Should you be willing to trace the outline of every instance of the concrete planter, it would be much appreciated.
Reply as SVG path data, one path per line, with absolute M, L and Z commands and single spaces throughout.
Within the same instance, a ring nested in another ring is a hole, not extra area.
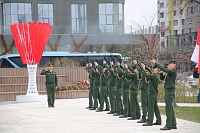
M 58 99 L 66 99 L 81 98 L 88 98 L 89 94 L 89 90 L 70 90 L 66 91 L 57 91 L 55 94 L 55 98 Z

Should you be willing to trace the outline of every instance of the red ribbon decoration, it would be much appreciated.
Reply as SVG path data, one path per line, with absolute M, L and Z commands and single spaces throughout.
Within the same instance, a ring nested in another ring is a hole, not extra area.
M 40 61 L 42 57 L 42 52 L 43 54 L 44 49 L 52 31 L 52 26 L 45 22 L 34 22 L 22 23 L 17 22 L 10 26 L 16 46 L 17 46 L 18 52 L 19 53 L 23 64 L 38 64 Z

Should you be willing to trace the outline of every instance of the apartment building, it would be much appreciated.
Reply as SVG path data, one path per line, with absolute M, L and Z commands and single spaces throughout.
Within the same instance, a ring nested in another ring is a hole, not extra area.
M 195 43 L 195 41 L 197 34 L 197 29 L 200 25 L 200 4 L 197 3 L 192 0 L 159 0 L 157 1 L 158 7 L 158 22 L 160 38 L 160 43 L 162 47 L 169 47 L 178 46 L 182 45 L 186 43 Z M 200 0 L 196 0 L 199 1 L 200 1 Z

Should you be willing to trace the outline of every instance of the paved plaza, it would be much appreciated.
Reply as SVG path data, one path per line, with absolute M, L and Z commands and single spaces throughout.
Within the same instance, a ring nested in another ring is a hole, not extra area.
M 200 133 L 200 123 L 191 122 L 179 119 L 177 119 L 178 127 L 177 131 L 176 129 L 165 131 L 161 131 L 160 128 L 164 126 L 166 117 L 162 115 L 162 121 L 163 121 L 162 125 L 159 125 L 147 127 L 143 127 L 142 124 L 138 124 L 136 120 L 128 120 L 124 118 L 119 118 L 116 116 L 105 114 L 108 112 L 100 112 L 90 111 L 84 108 L 88 105 L 88 98 L 82 98 L 80 99 L 56 99 L 55 108 L 47 108 L 47 102 L 33 102 L 27 103 L 5 102 L 0 102 L 0 133 L 158 133 L 162 132 L 185 133 Z M 178 106 L 196 106 L 200 107 L 200 104 L 182 104 L 178 103 Z M 165 104 L 158 104 L 162 106 Z

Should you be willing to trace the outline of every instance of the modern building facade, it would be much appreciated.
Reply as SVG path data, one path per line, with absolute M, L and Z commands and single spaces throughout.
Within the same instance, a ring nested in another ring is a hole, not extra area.
M 197 30 L 200 25 L 200 5 L 196 2 L 189 0 L 159 0 L 157 1 L 158 7 L 158 23 L 160 35 L 160 42 L 161 46 L 166 47 L 180 46 L 181 45 L 187 43 L 195 43 L 197 34 Z M 199 1 L 200 3 L 200 0 L 196 0 Z
M 1 5 L 0 8 L 0 32 L 1 36 L 0 47 L 0 52 L 1 54 L 4 50 L 3 44 L 4 46 L 3 39 L 9 47 L 12 42 L 12 36 L 10 26 L 17 21 L 21 22 L 34 21 L 44 21 L 50 23 L 53 27 L 53 31 L 49 40 L 47 46 L 45 50 L 48 51 L 54 50 L 55 51 L 84 52 L 94 51 L 99 52 L 120 52 L 120 49 L 127 49 L 129 44 L 137 44 L 141 43 L 141 35 L 126 35 L 124 29 L 124 6 L 125 0 L 0 0 Z M 12 54 L 17 52 L 15 45 L 11 52 Z M 83 45 L 79 48 L 78 47 L 79 45 Z

